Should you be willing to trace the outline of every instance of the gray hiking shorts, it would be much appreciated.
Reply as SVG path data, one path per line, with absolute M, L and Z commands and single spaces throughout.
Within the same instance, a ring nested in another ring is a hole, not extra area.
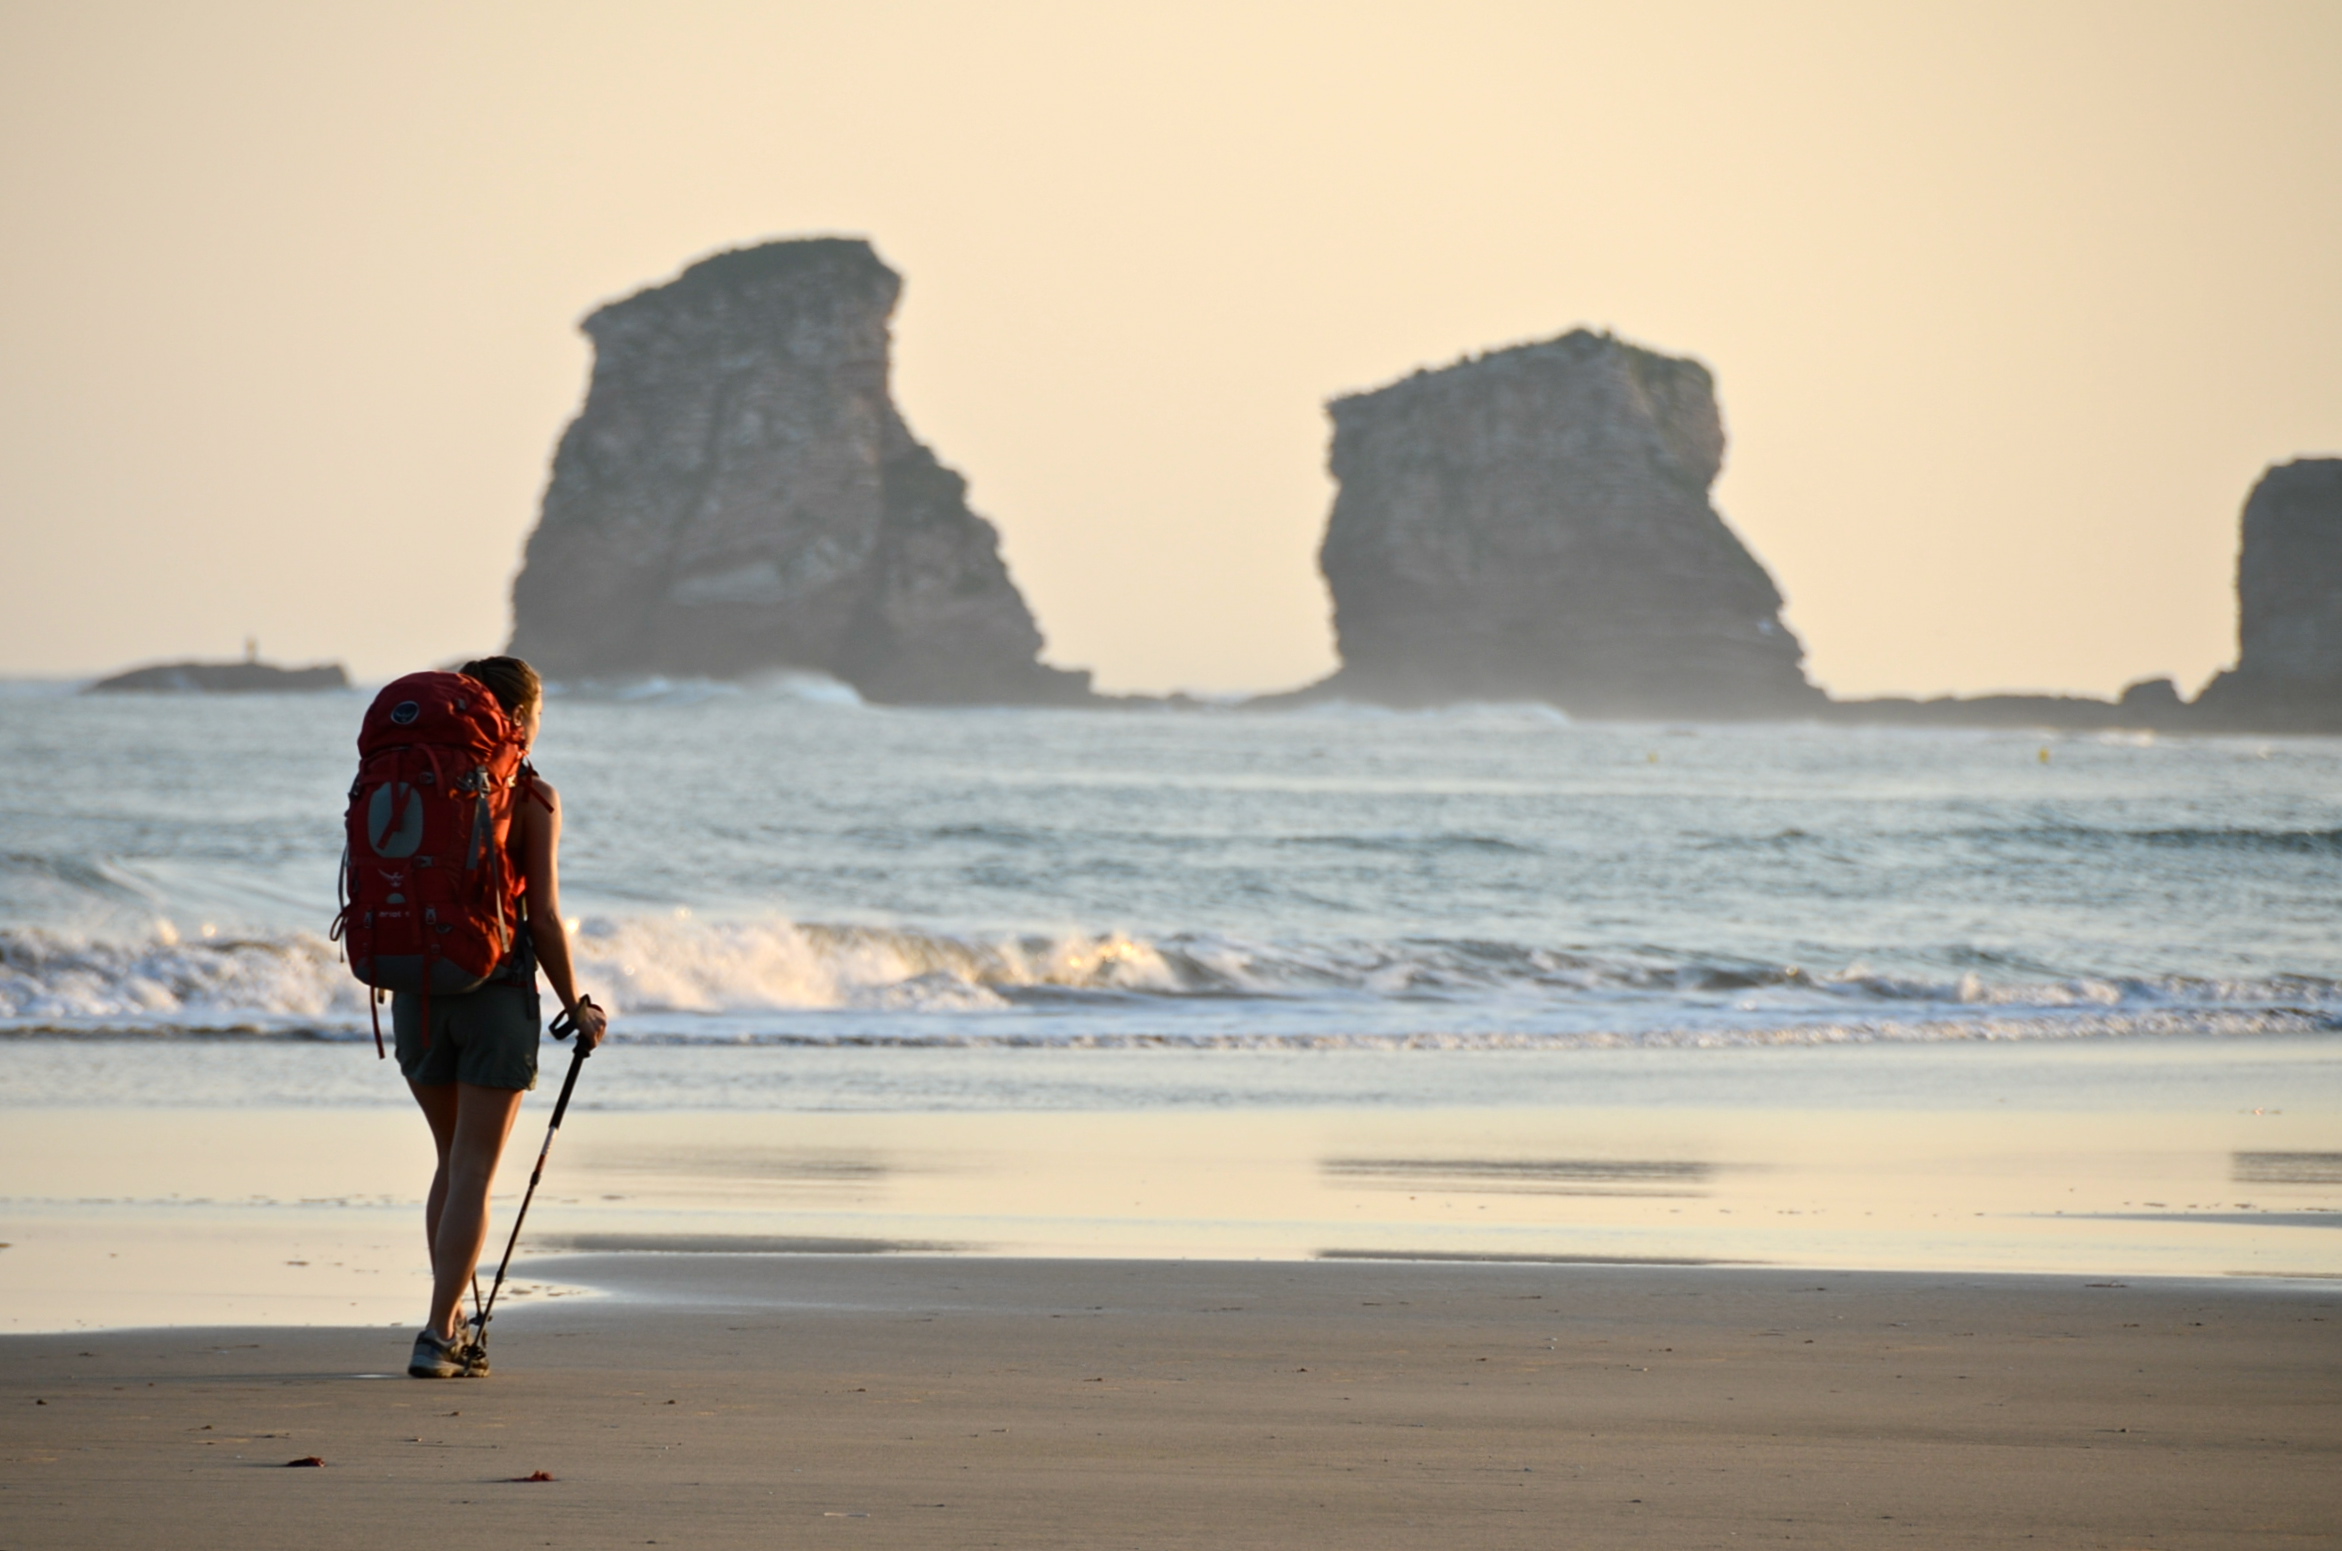
M 427 1049 L 422 1034 L 423 997 L 409 993 L 393 994 L 391 1009 L 397 1059 L 408 1081 L 428 1087 L 456 1083 L 512 1090 L 532 1090 L 537 1084 L 540 1033 L 539 1002 L 535 987 L 493 981 L 470 992 L 455 995 L 435 994 L 430 998 L 431 1034 Z

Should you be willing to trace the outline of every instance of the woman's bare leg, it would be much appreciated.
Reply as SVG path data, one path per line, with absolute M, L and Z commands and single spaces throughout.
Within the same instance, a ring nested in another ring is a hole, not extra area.
M 432 1132 L 436 1153 L 436 1168 L 426 1199 L 426 1255 L 435 1265 L 438 1228 L 446 1194 L 449 1156 L 453 1143 L 457 1110 L 457 1093 L 455 1084 L 424 1086 L 409 1081 L 410 1090 L 424 1112 Z
M 460 1084 L 425 1087 L 410 1085 L 432 1129 L 439 1161 L 426 1203 L 426 1226 L 434 1275 L 434 1293 L 427 1329 L 451 1339 L 459 1328 L 461 1300 L 471 1281 L 487 1238 L 489 1194 L 501 1155 L 518 1113 L 524 1091 Z

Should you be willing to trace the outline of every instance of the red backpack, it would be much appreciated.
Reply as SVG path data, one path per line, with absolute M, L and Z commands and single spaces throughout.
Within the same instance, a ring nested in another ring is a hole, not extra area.
M 331 935 L 346 940 L 348 964 L 358 980 L 370 987 L 378 1054 L 382 1053 L 379 1005 L 384 991 L 419 993 L 424 999 L 424 1035 L 429 1040 L 429 996 L 473 991 L 494 973 L 512 946 L 524 881 L 508 861 L 507 842 L 523 770 L 521 733 L 491 692 L 477 680 L 453 672 L 424 672 L 402 677 L 382 689 L 367 712 L 359 737 L 360 767 L 349 796 L 339 912 Z

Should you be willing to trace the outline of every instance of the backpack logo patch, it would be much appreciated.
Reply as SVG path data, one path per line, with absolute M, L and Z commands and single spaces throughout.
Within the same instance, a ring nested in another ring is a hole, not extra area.
M 390 719 L 393 723 L 403 726 L 413 724 L 420 717 L 421 709 L 417 702 L 410 700 L 401 702 L 390 711 Z
M 367 835 L 372 848 L 380 856 L 395 858 L 411 856 L 419 849 L 424 837 L 424 810 L 420 795 L 413 786 L 402 782 L 390 782 L 377 787 L 369 798 L 367 810 Z

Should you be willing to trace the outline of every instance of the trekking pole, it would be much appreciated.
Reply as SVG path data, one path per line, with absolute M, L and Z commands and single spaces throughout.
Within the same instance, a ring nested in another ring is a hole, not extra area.
M 486 1325 L 492 1316 L 493 1305 L 505 1281 L 521 1228 L 541 1177 L 555 1137 L 562 1123 L 583 1064 L 592 1051 L 581 1036 L 573 1049 L 573 1057 L 561 1089 L 547 1131 L 487 1299 L 483 1304 L 479 1299 L 476 1274 L 473 1283 L 476 1311 L 473 1321 L 473 1350 L 484 1351 Z M 579 1033 L 575 1020 L 566 1009 L 553 1023 L 549 1030 L 558 1041 Z M 581 1006 L 595 1007 L 590 998 L 579 998 Z

